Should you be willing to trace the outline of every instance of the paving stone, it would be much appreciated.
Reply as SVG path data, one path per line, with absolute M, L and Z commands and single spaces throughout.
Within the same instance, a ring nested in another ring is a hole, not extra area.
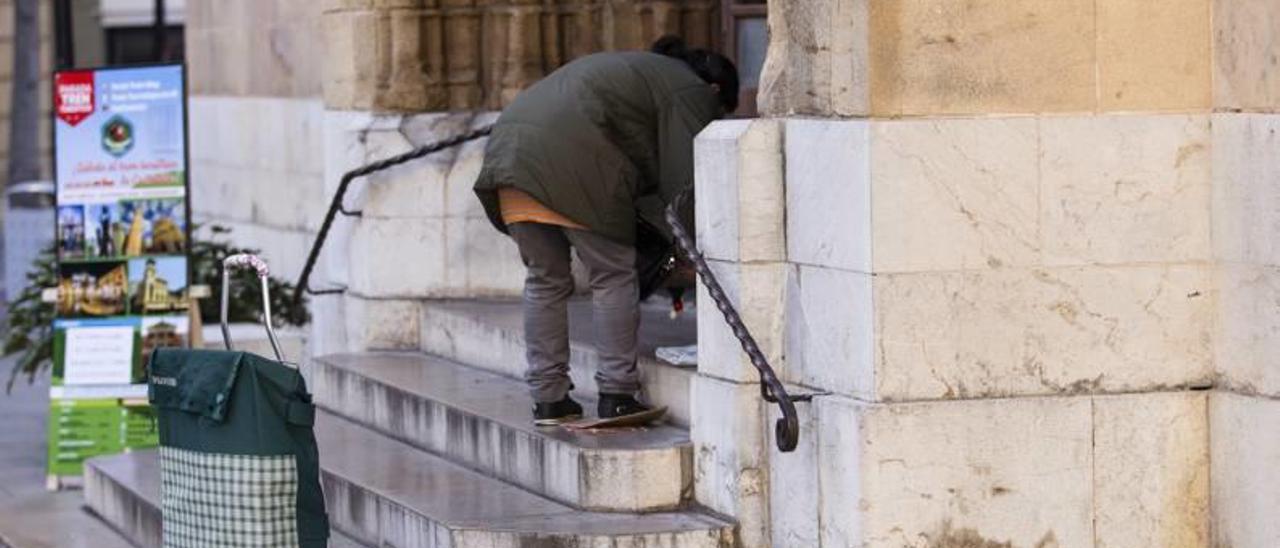
M 43 493 L 0 504 L 0 545 L 9 548 L 129 548 L 133 546 L 119 534 L 85 510 L 80 493 L 74 490 L 55 493 Z

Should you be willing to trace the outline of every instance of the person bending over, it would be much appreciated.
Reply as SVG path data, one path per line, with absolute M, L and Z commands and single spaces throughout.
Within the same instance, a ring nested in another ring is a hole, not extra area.
M 660 38 L 648 52 L 610 52 L 588 55 L 564 65 L 518 95 L 497 120 L 485 150 L 484 164 L 474 189 L 494 227 L 513 237 L 527 271 L 523 295 L 523 325 L 526 343 L 527 381 L 534 403 L 534 423 L 551 426 L 582 416 L 582 407 L 570 397 L 567 301 L 574 291 L 570 265 L 571 248 L 585 267 L 592 295 L 594 340 L 600 363 L 595 379 L 599 392 L 598 417 L 613 418 L 649 410 L 636 397 L 640 389 L 637 355 L 639 308 L 635 242 L 638 217 L 667 231 L 659 211 L 693 180 L 693 138 L 704 126 L 737 108 L 738 76 L 734 66 L 725 56 L 699 49 L 688 49 L 678 37 Z

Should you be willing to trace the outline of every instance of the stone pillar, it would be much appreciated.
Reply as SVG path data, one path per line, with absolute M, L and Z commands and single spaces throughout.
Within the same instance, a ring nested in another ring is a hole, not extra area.
M 1275 436 L 1262 433 L 1280 431 L 1280 289 L 1280 252 L 1275 227 L 1280 226 L 1280 148 L 1280 75 L 1275 44 L 1280 40 L 1280 6 L 1273 2 L 1216 0 L 1212 3 L 1214 110 L 1212 121 L 1213 206 L 1212 223 L 1218 303 L 1215 339 L 1216 390 L 1210 401 L 1213 542 L 1218 546 L 1270 546 L 1280 544 L 1280 522 L 1273 518 L 1280 510 L 1280 478 L 1273 471 L 1280 463 L 1280 444 Z
M 700 135 L 695 146 L 697 190 L 696 203 L 698 245 L 771 363 L 781 366 L 783 329 L 781 310 L 786 275 L 781 124 L 774 120 L 738 120 L 716 123 Z M 691 436 L 695 446 L 695 497 L 701 504 L 739 519 L 739 536 L 743 547 L 769 547 L 769 462 L 767 412 L 761 398 L 759 377 L 702 285 L 698 286 L 699 370 L 691 386 Z
M 741 303 L 783 300 L 783 379 L 801 388 L 831 392 L 802 408 L 806 425 L 797 453 L 779 454 L 763 419 L 760 453 L 749 450 L 755 429 L 737 429 L 732 452 L 721 451 L 727 434 L 694 421 L 695 442 L 720 468 L 699 473 L 698 501 L 726 512 L 722 478 L 767 464 L 767 514 L 752 509 L 736 514 L 751 534 L 762 531 L 774 545 L 869 546 L 1272 546 L 1280 544 L 1276 467 L 1280 446 L 1258 437 L 1280 426 L 1280 371 L 1272 363 L 1280 337 L 1274 233 L 1279 207 L 1275 154 L 1280 72 L 1268 57 L 1280 35 L 1280 6 L 1264 1 L 1095 2 L 1091 0 L 990 2 L 825 0 L 770 2 L 771 44 L 759 101 L 769 124 L 781 124 L 785 172 L 785 290 L 770 286 L 739 293 Z M 700 239 L 711 244 L 710 229 L 745 226 L 760 209 L 727 208 L 717 222 L 700 200 Z M 700 381 L 738 363 L 715 353 L 716 327 L 702 320 Z M 710 175 L 744 167 L 734 155 L 699 154 L 699 191 L 725 182 Z M 737 122 L 721 122 L 699 138 L 707 147 Z M 737 235 L 737 246 L 773 246 L 773 239 Z

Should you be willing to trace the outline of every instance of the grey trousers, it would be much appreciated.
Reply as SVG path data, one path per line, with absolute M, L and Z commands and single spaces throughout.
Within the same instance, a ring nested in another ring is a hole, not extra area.
M 516 223 L 508 226 L 509 232 L 516 243 L 527 270 L 523 298 L 523 315 L 527 364 L 526 379 L 535 402 L 553 402 L 562 399 L 570 389 L 569 364 L 568 301 L 575 289 L 570 267 L 570 249 L 574 250 L 587 271 L 592 293 L 594 340 L 599 357 L 599 368 L 595 378 L 599 392 L 634 394 L 640 387 L 637 365 L 637 332 L 639 324 L 638 281 L 635 266 L 635 249 L 590 232 L 537 223 Z

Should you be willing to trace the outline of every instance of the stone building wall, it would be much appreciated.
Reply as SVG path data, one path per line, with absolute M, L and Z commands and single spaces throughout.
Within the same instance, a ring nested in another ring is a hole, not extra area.
M 303 0 L 263 2 L 252 0 L 206 0 L 188 2 L 185 35 L 190 97 L 189 102 L 193 212 L 197 223 L 225 225 L 233 229 L 230 239 L 240 246 L 261 248 L 275 271 L 289 279 L 297 276 L 328 199 L 325 189 L 322 86 L 321 71 L 323 42 L 319 3 Z
M 641 49 L 665 32 L 683 33 L 693 44 L 708 44 L 717 21 L 712 0 L 560 0 L 556 1 L 436 0 L 191 0 L 188 5 L 187 46 L 191 93 L 193 203 L 197 221 L 231 226 L 235 243 L 261 248 L 275 271 L 288 278 L 297 277 L 343 172 L 492 121 L 495 111 L 522 89 L 569 59 L 604 49 Z M 417 347 L 417 301 L 424 298 L 519 295 L 523 275 L 514 245 L 489 225 L 470 189 L 481 163 L 483 141 L 355 181 L 346 199 L 347 208 L 362 210 L 360 218 L 338 217 L 310 283 L 313 288 L 346 287 L 347 293 L 313 298 L 312 352 Z
M 40 2 L 40 82 L 38 90 L 40 101 L 40 120 L 38 133 L 42 178 L 52 180 L 52 143 L 50 115 L 52 98 L 49 83 L 54 64 L 53 59 L 52 24 L 53 1 L 45 0 Z M 8 172 L 9 131 L 12 87 L 14 15 L 13 0 L 0 0 L 0 176 Z
M 1280 5 L 1262 0 L 991 2 L 821 0 L 770 3 L 771 44 L 760 97 L 762 120 L 719 122 L 698 138 L 699 238 L 744 309 L 747 320 L 794 390 L 830 392 L 801 407 L 801 448 L 785 455 L 772 448 L 773 406 L 760 403 L 757 377 L 709 307 L 699 323 L 700 369 L 692 395 L 698 501 L 740 518 L 747 546 L 1274 546 L 1280 544 L 1274 467 L 1280 452 L 1270 433 L 1280 427 L 1277 383 L 1277 274 L 1272 242 L 1280 207 L 1275 150 Z

